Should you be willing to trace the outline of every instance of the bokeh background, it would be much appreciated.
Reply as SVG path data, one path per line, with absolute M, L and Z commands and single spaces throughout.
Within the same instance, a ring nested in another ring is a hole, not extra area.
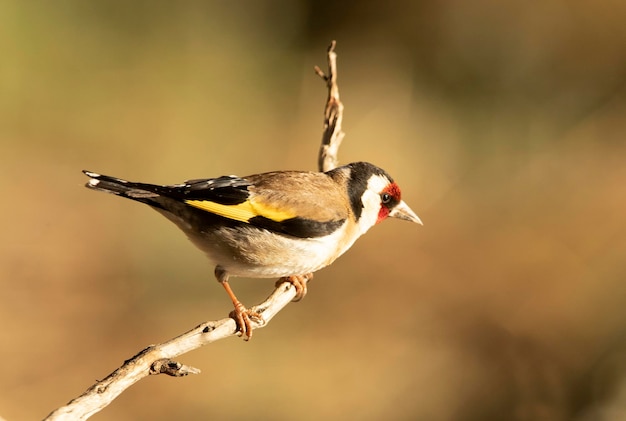
M 318 272 L 304 301 L 289 306 L 248 344 L 236 339 L 221 341 L 179 358 L 203 370 L 201 375 L 180 379 L 154 377 L 140 381 L 93 420 L 179 419 L 270 420 L 626 420 L 626 2 L 616 1 L 432 0 L 395 2 L 287 0 L 229 2 L 103 1 L 0 1 L 0 234 L 0 415 L 10 421 L 41 419 L 103 377 L 148 344 L 162 342 L 206 320 L 222 318 L 230 311 L 229 300 L 213 278 L 211 265 L 170 222 L 144 206 L 83 189 L 82 168 L 146 182 L 175 183 L 184 179 L 282 169 L 316 169 L 326 90 L 312 66 L 325 64 L 325 50 L 332 38 L 338 41 L 340 91 L 345 108 L 341 161 L 369 160 L 387 169 L 403 187 L 404 198 L 423 219 L 424 228 L 393 220 L 376 227 L 331 267 Z M 259 303 L 273 288 L 272 280 L 236 280 L 232 284 L 245 304 Z

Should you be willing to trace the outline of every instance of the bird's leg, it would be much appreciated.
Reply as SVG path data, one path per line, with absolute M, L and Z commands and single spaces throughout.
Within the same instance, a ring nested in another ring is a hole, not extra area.
M 277 287 L 284 282 L 288 282 L 292 284 L 296 290 L 296 296 L 292 301 L 296 302 L 301 300 L 307 293 L 307 284 L 313 277 L 313 273 L 309 273 L 304 275 L 294 275 L 280 278 L 276 283 L 275 287 Z
M 215 275 L 218 281 L 224 288 L 231 300 L 234 306 L 234 310 L 228 316 L 234 319 L 245 341 L 249 341 L 252 336 L 253 330 L 251 323 L 251 319 L 255 321 L 262 321 L 261 317 L 259 313 L 246 308 L 237 298 L 230 286 L 228 280 L 228 274 L 224 269 L 219 266 L 215 267 Z

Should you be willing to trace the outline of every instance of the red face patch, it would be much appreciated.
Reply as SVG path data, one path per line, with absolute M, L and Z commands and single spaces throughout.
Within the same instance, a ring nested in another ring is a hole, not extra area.
M 385 188 L 381 193 L 381 207 L 379 211 L 376 223 L 381 222 L 388 217 L 391 211 L 401 200 L 401 191 L 398 185 L 394 182 L 385 187 Z

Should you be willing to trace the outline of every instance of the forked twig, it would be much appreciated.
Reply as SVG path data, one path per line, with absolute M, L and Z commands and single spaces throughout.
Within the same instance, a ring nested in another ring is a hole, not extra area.
M 338 167 L 338 149 L 345 135 L 341 128 L 343 116 L 343 105 L 340 100 L 339 91 L 337 83 L 337 55 L 335 52 L 336 41 L 333 40 L 330 45 L 327 51 L 328 73 L 324 73 L 318 66 L 315 66 L 315 72 L 326 82 L 328 89 L 328 96 L 324 116 L 324 128 L 321 145 L 318 157 L 318 170 L 325 172 Z

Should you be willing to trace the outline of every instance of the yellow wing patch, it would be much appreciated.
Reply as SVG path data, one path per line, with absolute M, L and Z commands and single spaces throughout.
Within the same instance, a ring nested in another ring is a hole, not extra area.
M 277 222 L 281 222 L 287 219 L 293 218 L 297 215 L 290 211 L 276 209 L 260 203 L 255 203 L 249 200 L 236 205 L 226 205 L 204 200 L 186 200 L 185 203 L 189 205 L 205 211 L 231 219 L 248 223 L 249 220 L 257 216 L 261 216 Z

